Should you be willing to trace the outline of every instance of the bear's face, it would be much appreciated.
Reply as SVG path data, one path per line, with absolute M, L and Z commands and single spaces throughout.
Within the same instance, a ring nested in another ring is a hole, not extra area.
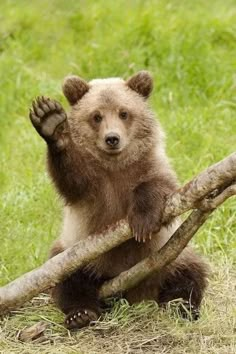
M 136 160 L 141 153 L 150 146 L 153 141 L 154 123 L 154 118 L 149 110 L 147 106 L 146 99 L 149 95 L 152 89 L 152 80 L 150 76 L 147 72 L 140 72 L 126 81 L 116 78 L 92 80 L 88 83 L 81 79 L 73 76 L 66 79 L 63 88 L 64 93 L 72 107 L 72 112 L 70 118 L 71 133 L 75 141 L 84 146 L 86 150 L 99 160 L 113 162 L 126 161 L 129 156 L 129 161 Z
M 89 128 L 85 130 L 88 138 L 95 142 L 97 148 L 102 152 L 109 155 L 119 155 L 126 148 L 130 140 L 130 136 L 132 133 L 133 127 L 132 123 L 133 119 L 131 107 L 115 93 L 113 89 L 108 89 L 104 88 L 96 94 L 96 98 L 87 115 L 85 115 L 86 119 L 85 123 L 87 123 Z M 88 101 L 90 102 L 91 97 L 87 97 Z

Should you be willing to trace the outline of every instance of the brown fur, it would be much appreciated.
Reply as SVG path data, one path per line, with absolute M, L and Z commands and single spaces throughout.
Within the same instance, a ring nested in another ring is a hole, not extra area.
M 131 78 L 127 80 L 127 85 L 133 90 L 140 94 L 145 98 L 148 98 L 153 88 L 153 82 L 148 72 L 144 71 L 140 71 L 137 75 L 132 76 Z
M 99 232 L 121 219 L 127 218 L 135 238 L 128 241 L 103 255 L 83 269 L 76 272 L 54 289 L 54 296 L 58 305 L 67 314 L 66 325 L 70 328 L 81 327 L 81 308 L 99 310 L 97 298 L 97 289 L 104 280 L 115 276 L 128 269 L 153 251 L 160 248 L 169 238 L 179 222 L 175 220 L 172 225 L 164 225 L 161 229 L 164 204 L 168 194 L 176 190 L 177 182 L 175 174 L 169 165 L 168 160 L 164 152 L 163 133 L 159 124 L 147 106 L 146 100 L 152 89 L 152 80 L 148 72 L 141 72 L 126 81 L 119 79 L 95 80 L 89 83 L 77 77 L 70 77 L 64 82 L 63 90 L 72 107 L 67 121 L 61 118 L 52 133 L 52 126 L 65 112 L 55 101 L 42 99 L 37 101 L 30 116 L 33 123 L 39 133 L 48 142 L 48 168 L 58 191 L 65 201 L 64 222 L 61 236 L 51 251 L 52 256 L 71 246 L 80 239 Z M 131 303 L 145 299 L 153 299 L 161 303 L 181 297 L 199 307 L 206 284 L 206 266 L 190 249 L 186 249 L 176 260 L 161 273 L 152 276 L 124 295 Z M 118 145 L 114 148 L 107 145 L 106 138 L 111 133 L 119 137 Z M 139 244 L 135 239 L 147 241 Z M 86 319 L 83 323 L 89 323 L 88 314 Z M 53 108 L 49 112 L 45 105 Z M 73 316 L 73 311 L 79 315 Z M 42 109 L 46 114 L 41 114 Z
M 80 98 L 89 90 L 89 86 L 86 81 L 76 76 L 68 76 L 65 80 L 63 86 L 63 92 L 64 94 L 67 98 L 71 105 L 73 105 L 77 103 Z

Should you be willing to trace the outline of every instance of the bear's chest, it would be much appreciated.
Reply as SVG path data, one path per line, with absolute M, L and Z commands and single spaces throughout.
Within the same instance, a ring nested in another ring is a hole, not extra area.
M 95 186 L 91 185 L 88 195 L 84 199 L 80 200 L 72 206 L 65 206 L 63 228 L 62 230 L 61 239 L 65 240 L 65 244 L 70 246 L 82 238 L 83 239 L 92 234 L 97 234 L 103 231 L 108 227 L 118 221 L 127 217 L 129 207 L 132 196 L 133 186 L 132 181 L 129 175 L 124 173 L 122 174 L 105 174 L 95 181 Z
M 119 176 L 115 179 L 109 177 L 111 176 L 107 176 L 101 180 L 97 189 L 92 198 L 88 200 L 87 208 L 88 208 L 90 216 L 89 224 L 91 233 L 100 231 L 109 225 L 114 223 L 123 218 L 127 216 L 128 209 L 132 193 L 132 188 L 130 183 Z
M 97 199 L 104 203 L 108 208 L 112 210 L 113 209 L 118 210 L 119 208 L 123 209 L 128 207 L 128 202 L 132 194 L 132 188 L 131 184 L 128 179 L 129 178 L 125 179 L 124 176 L 116 175 L 118 176 L 112 176 L 112 178 L 109 176 L 101 180 L 99 188 L 97 192 Z

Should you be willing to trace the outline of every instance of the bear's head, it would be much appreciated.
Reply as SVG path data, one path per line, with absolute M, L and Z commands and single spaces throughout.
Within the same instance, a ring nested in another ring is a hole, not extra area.
M 119 78 L 97 79 L 87 82 L 77 76 L 67 76 L 63 84 L 63 92 L 71 106 L 71 114 L 69 117 L 69 122 L 73 139 L 77 143 L 84 147 L 84 150 L 107 166 L 111 166 L 120 162 L 124 165 L 133 161 L 137 161 L 145 152 L 153 147 L 158 136 L 157 121 L 148 107 L 147 100 L 152 90 L 153 82 L 150 74 L 146 71 L 141 71 L 136 74 L 125 81 Z

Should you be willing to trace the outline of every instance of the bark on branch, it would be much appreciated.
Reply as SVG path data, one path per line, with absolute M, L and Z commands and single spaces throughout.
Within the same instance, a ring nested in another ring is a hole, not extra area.
M 191 209 L 195 209 L 159 252 L 151 255 L 127 271 L 110 281 L 104 284 L 100 291 L 100 297 L 107 297 L 132 287 L 142 280 L 152 272 L 158 271 L 177 257 L 192 237 L 214 209 L 231 196 L 236 194 L 236 153 L 234 153 L 216 164 L 208 168 L 168 198 L 165 209 L 164 218 L 166 221 L 170 217 L 177 216 Z M 0 314 L 16 308 L 39 293 L 44 291 L 52 287 L 77 269 L 83 266 L 103 253 L 108 251 L 118 245 L 132 237 L 128 224 L 124 221 L 120 221 L 104 234 L 96 235 L 80 242 L 49 260 L 40 267 L 23 275 L 5 286 L 0 288 Z

